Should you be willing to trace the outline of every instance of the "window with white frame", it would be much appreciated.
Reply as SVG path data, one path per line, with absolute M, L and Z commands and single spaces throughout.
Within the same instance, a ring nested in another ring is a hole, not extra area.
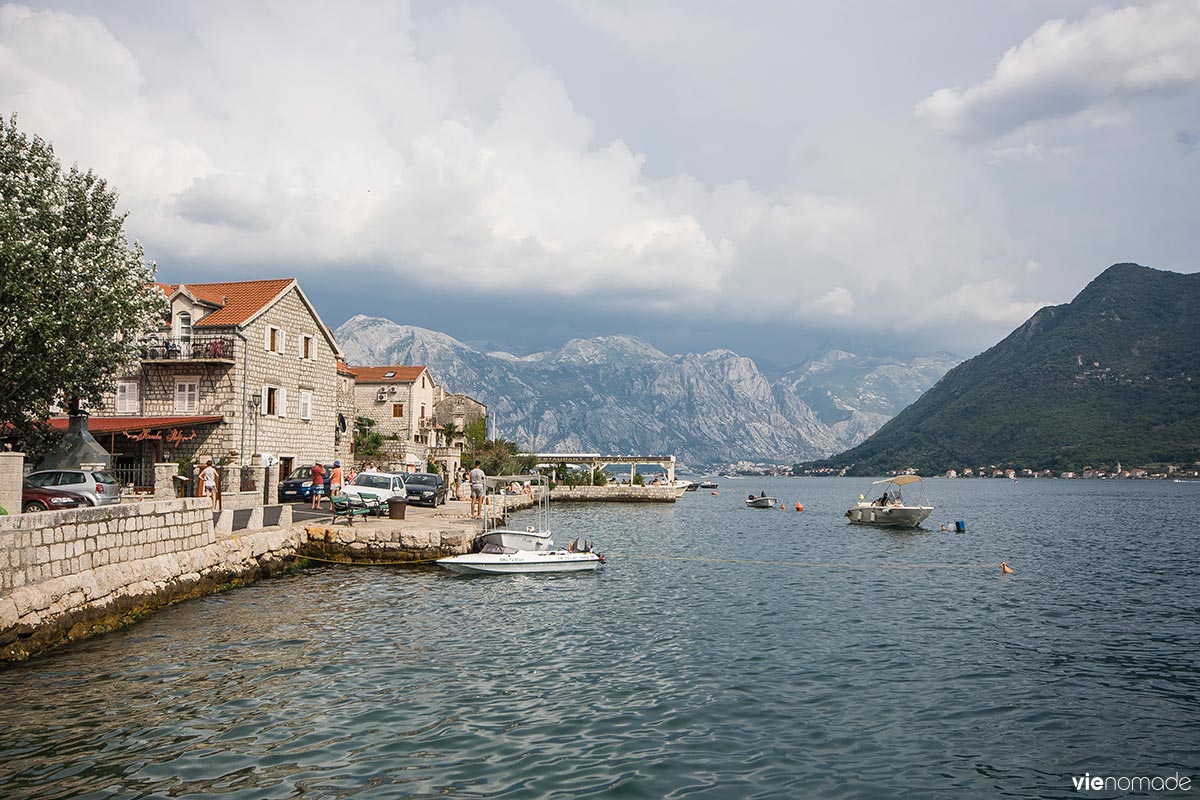
M 135 380 L 127 380 L 117 383 L 115 410 L 117 414 L 136 414 L 139 410 L 139 383 Z
M 299 396 L 299 408 L 298 412 L 301 419 L 307 420 L 311 420 L 312 416 L 312 393 L 307 391 L 300 391 Z
M 182 311 L 177 314 L 177 326 L 176 335 L 181 343 L 190 343 L 192 335 L 192 315 L 188 312 Z
M 174 409 L 175 413 L 194 414 L 198 409 L 198 392 L 199 378 L 195 376 L 180 376 L 175 378 Z
M 283 330 L 275 326 L 269 325 L 265 328 L 264 347 L 267 352 L 281 353 L 285 353 L 285 334 Z
M 268 386 L 264 386 L 262 392 L 263 401 L 262 408 L 262 414 L 265 416 L 286 417 L 287 399 L 286 389 Z
M 307 335 L 302 335 L 300 342 L 300 358 L 303 360 L 313 360 L 315 357 L 315 340 L 313 336 Z

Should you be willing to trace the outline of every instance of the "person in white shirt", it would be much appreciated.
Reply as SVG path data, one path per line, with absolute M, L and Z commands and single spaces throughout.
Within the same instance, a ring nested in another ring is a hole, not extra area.
M 217 486 L 219 475 L 211 460 L 208 460 L 205 467 L 200 471 L 200 478 L 202 486 L 202 496 L 211 498 L 214 510 L 219 507 L 219 495 L 217 492 Z

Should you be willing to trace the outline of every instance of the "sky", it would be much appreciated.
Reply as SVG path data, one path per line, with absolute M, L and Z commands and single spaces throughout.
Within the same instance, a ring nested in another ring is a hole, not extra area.
M 1200 270 L 1200 0 L 1100 3 L 1069 0 L 764 0 L 754 3 L 700 0 L 512 0 L 508 3 L 47 1 L 0 5 L 0 113 L 52 143 L 61 161 L 93 169 L 118 190 L 129 236 L 141 242 L 165 282 L 295 277 L 331 328 L 361 312 L 524 353 L 556 348 L 573 337 L 631 333 L 672 354 L 725 348 L 785 367 L 827 347 L 896 355 L 947 351 L 967 358 L 996 343 L 1043 305 L 1067 302 L 1108 265 L 1127 261 L 1183 273 Z

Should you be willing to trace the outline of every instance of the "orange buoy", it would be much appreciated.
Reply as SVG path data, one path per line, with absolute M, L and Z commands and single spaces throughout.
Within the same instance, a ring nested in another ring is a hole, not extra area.
M 711 491 L 710 494 L 714 496 L 717 496 L 719 492 L 715 491 Z
M 1007 562 L 1001 562 L 1001 570 L 1003 574 L 1014 574 L 1014 570 L 1008 566 Z
M 795 510 L 798 512 L 802 512 L 804 509 L 803 504 L 799 502 L 798 501 L 795 505 Z
M 781 504 L 780 508 L 781 510 L 785 510 L 786 508 L 785 504 Z

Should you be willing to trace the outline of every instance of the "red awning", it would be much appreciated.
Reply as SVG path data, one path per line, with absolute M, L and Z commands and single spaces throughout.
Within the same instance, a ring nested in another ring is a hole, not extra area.
M 208 416 L 138 417 L 129 416 L 111 417 L 88 416 L 88 430 L 92 435 L 151 429 L 176 428 L 188 428 L 202 425 L 215 424 L 224 421 L 224 417 L 220 415 Z M 68 429 L 69 419 L 65 417 L 51 418 L 48 423 L 55 428 L 64 431 Z

